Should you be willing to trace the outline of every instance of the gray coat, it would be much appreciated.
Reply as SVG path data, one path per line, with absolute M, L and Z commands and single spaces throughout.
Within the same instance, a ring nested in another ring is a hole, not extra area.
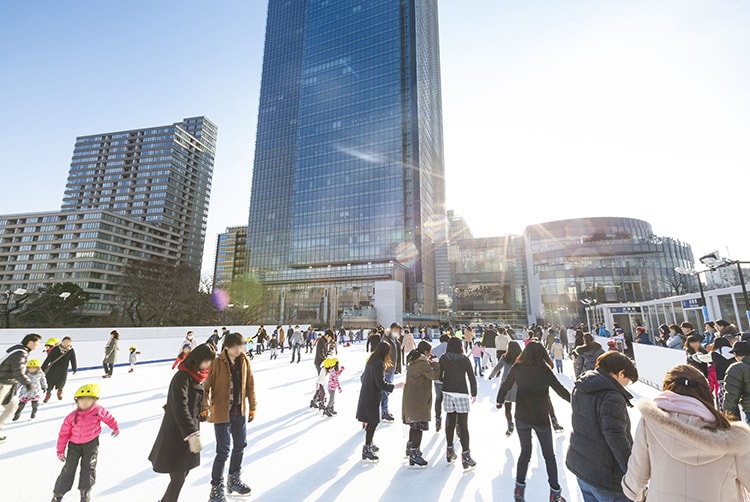
M 115 364 L 117 356 L 118 346 L 118 342 L 119 340 L 111 336 L 107 343 L 105 347 L 105 354 L 104 358 L 103 363 L 108 364 Z

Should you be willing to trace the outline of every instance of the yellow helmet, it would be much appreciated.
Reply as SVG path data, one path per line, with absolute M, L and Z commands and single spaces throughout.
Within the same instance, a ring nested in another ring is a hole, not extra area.
M 58 343 L 60 343 L 58 338 L 49 338 L 45 344 L 45 346 L 55 346 L 60 344 Z
M 329 357 L 324 360 L 323 366 L 327 369 L 335 367 L 338 362 L 339 362 L 338 358 L 333 357 Z
M 87 397 L 92 397 L 96 399 L 100 398 L 101 389 L 99 385 L 95 384 L 84 384 L 74 393 L 74 398 Z
M 37 359 L 32 359 L 27 362 L 26 367 L 29 368 L 41 368 L 41 364 L 42 364 L 41 360 Z
M 138 349 L 134 346 L 130 346 L 129 349 L 129 350 L 134 351 Z

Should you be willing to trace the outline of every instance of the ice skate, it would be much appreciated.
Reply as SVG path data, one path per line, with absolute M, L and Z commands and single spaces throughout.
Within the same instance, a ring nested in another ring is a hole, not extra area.
M 330 408 L 324 408 L 323 411 L 323 416 L 328 417 L 333 417 L 334 415 L 332 413 Z
M 223 480 L 217 484 L 212 484 L 211 490 L 209 498 L 209 502 L 228 502 L 225 496 Z
M 476 462 L 471 458 L 470 451 L 468 450 L 463 452 L 462 453 L 462 465 L 465 471 L 473 470 L 476 466 Z
M 63 398 L 63 391 L 62 389 L 58 389 L 57 392 L 57 396 L 58 400 L 62 400 Z M 49 396 L 49 393 L 48 394 Z
M 410 467 L 416 466 L 420 468 L 426 467 L 429 463 L 422 457 L 421 450 L 414 448 L 409 449 L 409 463 Z
M 43 403 L 47 404 L 51 397 L 51 392 L 47 392 L 43 401 Z
M 549 501 L 552 502 L 566 502 L 566 500 L 561 494 L 561 490 L 555 490 L 551 489 L 550 492 Z
M 63 495 L 55 494 L 54 494 L 52 499 L 51 502 L 62 502 L 63 500 Z
M 80 502 L 90 502 L 91 500 L 90 493 L 91 489 L 86 489 L 84 490 L 80 490 L 81 497 L 80 498 Z
M 231 494 L 235 493 L 240 496 L 249 495 L 252 489 L 243 482 L 240 477 L 240 473 L 239 471 L 233 474 L 230 473 L 228 479 L 226 488 L 228 493 Z
M 514 491 L 514 502 L 525 502 L 525 484 L 522 484 L 516 483 Z
M 387 411 L 383 411 L 381 417 L 382 421 L 391 423 L 395 420 L 393 416 Z
M 366 462 L 377 462 L 379 461 L 379 457 L 377 457 L 373 451 L 372 446 L 370 445 L 365 445 L 363 448 L 362 456 L 362 460 Z
M 452 445 L 447 447 L 446 456 L 447 463 L 452 464 L 457 458 L 454 447 Z

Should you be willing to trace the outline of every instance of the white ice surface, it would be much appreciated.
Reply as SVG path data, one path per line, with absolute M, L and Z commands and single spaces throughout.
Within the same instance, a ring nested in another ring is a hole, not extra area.
M 412 499 L 422 501 L 512 501 L 515 465 L 520 449 L 517 435 L 506 438 L 504 413 L 493 406 L 499 381 L 479 380 L 479 397 L 469 417 L 472 455 L 478 464 L 475 470 L 464 474 L 460 464 L 446 465 L 444 433 L 436 434 L 434 429 L 425 433 L 422 448 L 430 467 L 414 470 L 403 457 L 408 431 L 400 422 L 402 393 L 397 390 L 391 397 L 391 411 L 398 421 L 379 425 L 374 441 L 381 448 L 379 464 L 364 464 L 360 461 L 364 434 L 355 414 L 360 384 L 359 378 L 366 356 L 363 343 L 349 348 L 340 347 L 338 357 L 346 368 L 341 380 L 344 392 L 336 396 L 337 417 L 325 418 L 308 407 L 314 390 L 315 372 L 311 354 L 304 355 L 301 364 L 289 364 L 290 351 L 269 362 L 267 352 L 252 362 L 255 375 L 258 408 L 255 421 L 248 426 L 248 442 L 243 467 L 243 479 L 253 488 L 252 499 L 263 501 L 391 501 Z M 122 430 L 120 437 L 111 438 L 105 425 L 101 440 L 96 484 L 91 495 L 95 501 L 158 501 L 168 482 L 168 476 L 154 473 L 147 458 L 159 427 L 171 374 L 170 364 L 139 365 L 131 375 L 126 368 L 116 367 L 113 379 L 101 379 L 101 371 L 85 371 L 69 378 L 63 401 L 53 400 L 40 408 L 37 418 L 30 422 L 28 406 L 19 422 L 6 425 L 7 442 L 0 444 L 0 501 L 46 501 L 51 499 L 53 485 L 62 465 L 55 456 L 57 433 L 65 415 L 73 409 L 72 394 L 81 383 L 94 382 L 102 385 L 101 405 L 113 412 Z M 200 466 L 190 473 L 180 499 L 188 502 L 208 500 L 211 465 L 215 446 L 212 425 L 202 425 L 203 449 Z M 570 501 L 581 501 L 575 477 L 563 467 L 570 429 L 570 406 L 552 393 L 554 406 L 565 433 L 554 436 L 557 461 L 564 496 Z M 536 442 L 527 481 L 527 501 L 546 501 L 549 489 L 540 450 Z M 656 391 L 639 383 L 629 389 L 637 396 L 653 396 Z M 571 388 L 572 365 L 567 360 L 562 383 Z M 78 501 L 77 482 L 65 500 Z M 639 419 L 633 410 L 633 430 Z

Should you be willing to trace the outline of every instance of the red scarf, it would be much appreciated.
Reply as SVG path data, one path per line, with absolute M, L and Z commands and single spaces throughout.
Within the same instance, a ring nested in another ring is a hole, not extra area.
M 189 375 L 198 383 L 203 383 L 207 377 L 209 373 L 208 369 L 198 371 L 198 373 L 185 365 L 184 361 L 181 361 L 177 370 L 186 372 Z

